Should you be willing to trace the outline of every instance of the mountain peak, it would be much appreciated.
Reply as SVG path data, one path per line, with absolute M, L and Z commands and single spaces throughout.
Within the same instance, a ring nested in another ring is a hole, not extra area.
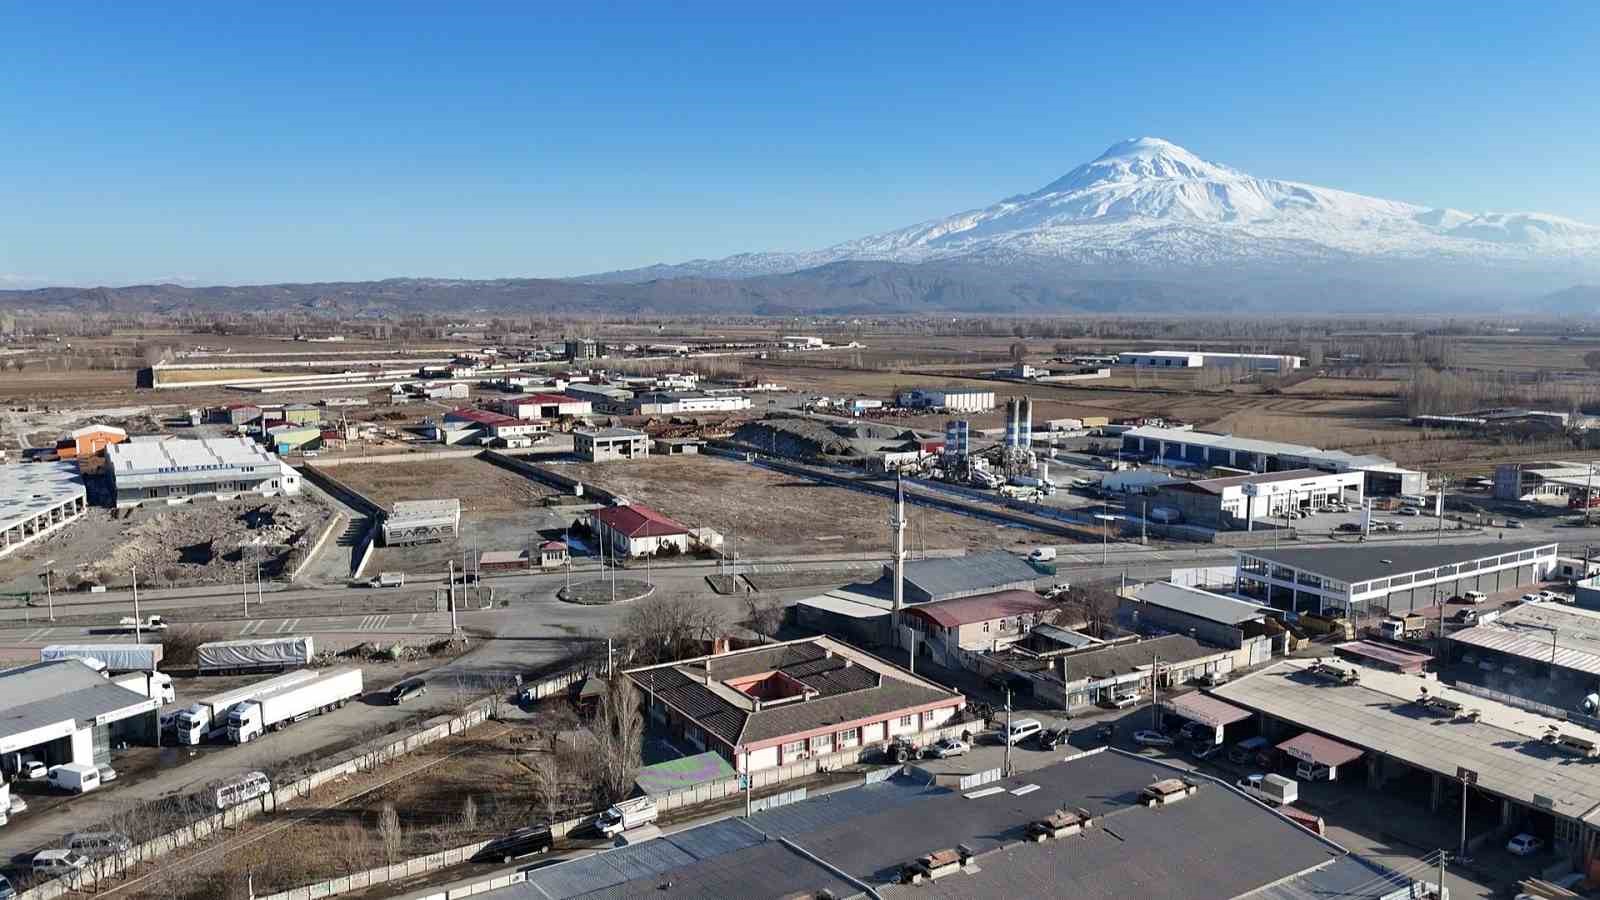
M 1177 144 L 1157 137 L 1138 137 L 1115 143 L 1094 160 L 1076 168 L 1034 195 L 1079 191 L 1100 185 L 1156 180 L 1225 180 L 1239 176 L 1233 170 L 1204 160 Z
M 1147 136 L 1127 139 L 1114 144 L 1093 161 L 1098 162 L 1116 159 L 1150 159 L 1156 157 L 1191 160 L 1195 163 L 1203 163 L 1199 158 L 1186 149 L 1174 143 L 1161 138 Z

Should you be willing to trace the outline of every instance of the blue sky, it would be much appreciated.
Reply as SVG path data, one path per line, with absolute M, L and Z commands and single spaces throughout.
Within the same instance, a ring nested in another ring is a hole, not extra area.
M 1591 3 L 1217 4 L 1013 3 L 985 9 L 921 3 L 777 4 L 36 3 L 0 1 L 0 285 L 265 282 L 405 276 L 559 276 L 762 249 L 808 249 L 958 211 L 1042 186 L 1121 138 L 1154 134 L 1251 173 L 1472 211 L 1538 210 L 1600 224 L 1600 19 Z

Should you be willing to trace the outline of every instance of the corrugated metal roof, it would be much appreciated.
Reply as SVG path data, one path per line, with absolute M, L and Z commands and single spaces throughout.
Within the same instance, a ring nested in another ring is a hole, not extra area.
M 1253 714 L 1249 711 L 1233 705 L 1214 697 L 1197 692 L 1191 692 L 1171 697 L 1163 701 L 1164 705 L 1180 716 L 1208 725 L 1219 726 L 1246 720 Z
M 1313 762 L 1332 767 L 1348 764 L 1361 757 L 1364 751 L 1324 736 L 1309 732 L 1305 732 L 1295 738 L 1279 743 L 1277 747 L 1297 759 L 1302 758 L 1296 754 L 1308 755 Z
M 936 598 L 1001 589 L 1009 586 L 1032 582 L 1042 576 L 1025 559 L 1003 551 L 989 551 L 958 557 L 925 559 L 908 562 L 905 566 L 905 582 Z
M 63 660 L 30 665 L 0 673 L 0 739 L 68 721 L 87 722 L 105 715 L 120 719 L 156 708 L 156 701 L 109 681 L 78 660 Z
M 76 498 L 86 497 L 86 487 L 75 462 L 43 462 L 34 463 L 0 465 L 0 530 L 8 529 L 23 521 Z
M 687 526 L 648 507 L 637 505 L 601 508 L 590 515 L 612 529 L 630 538 L 680 535 L 689 532 Z
M 1552 652 L 1552 636 L 1544 632 L 1527 634 L 1491 625 L 1467 628 L 1451 633 L 1446 637 L 1450 640 L 1523 658 L 1553 664 L 1559 667 L 1600 676 L 1600 655 L 1587 651 L 1562 646 L 1559 632 L 1554 635 L 1554 647 Z
M 1510 555 L 1537 548 L 1556 548 L 1555 541 L 1491 542 L 1445 544 L 1368 544 L 1302 549 L 1240 548 L 1239 554 L 1265 560 L 1350 583 L 1357 583 L 1380 578 L 1391 578 L 1441 566 Z
M 1016 616 L 1041 614 L 1055 608 L 1055 604 L 1030 591 L 1010 590 L 915 605 L 904 610 L 907 614 L 924 617 L 946 628 L 954 628 L 964 625 Z
M 1268 607 L 1198 589 L 1166 582 L 1153 582 L 1141 586 L 1135 594 L 1135 599 L 1145 603 L 1232 626 L 1243 622 L 1259 620 L 1267 614 Z

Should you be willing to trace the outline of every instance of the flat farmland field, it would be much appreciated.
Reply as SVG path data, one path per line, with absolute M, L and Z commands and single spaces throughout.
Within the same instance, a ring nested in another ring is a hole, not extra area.
M 887 553 L 893 542 L 889 527 L 891 504 L 886 498 L 838 487 L 824 485 L 734 461 L 705 456 L 679 456 L 590 464 L 550 465 L 551 469 L 592 483 L 653 508 L 692 527 L 709 527 L 736 541 L 741 554 Z M 986 548 L 1037 543 L 1041 535 L 1023 528 L 1000 526 L 982 519 L 908 505 L 907 544 L 914 549 Z
M 540 503 L 544 497 L 557 493 L 554 489 L 474 457 L 410 462 L 347 463 L 327 470 L 332 476 L 387 508 L 400 501 L 456 498 L 461 501 L 463 518 L 518 511 Z

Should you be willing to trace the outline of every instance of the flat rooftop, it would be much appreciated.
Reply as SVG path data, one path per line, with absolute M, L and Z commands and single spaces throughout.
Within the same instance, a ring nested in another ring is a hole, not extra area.
M 441 518 L 458 518 L 460 514 L 460 500 L 452 499 L 411 500 L 394 502 L 392 510 L 387 517 L 387 521 L 394 522 L 413 520 L 429 520 Z
M 599 429 L 580 429 L 574 432 L 596 440 L 643 439 L 649 437 L 645 432 L 634 429 L 618 427 Z
M 1237 625 L 1244 622 L 1260 620 L 1271 611 L 1269 607 L 1195 588 L 1163 582 L 1153 582 L 1139 587 L 1134 595 L 1136 600 L 1154 606 L 1229 625 Z
M 1600 733 L 1456 690 L 1429 680 L 1362 667 L 1360 685 L 1336 684 L 1305 672 L 1312 662 L 1291 659 L 1208 691 L 1219 698 L 1359 747 L 1383 753 L 1419 769 L 1453 777 L 1461 765 L 1479 772 L 1479 788 L 1530 806 L 1548 797 L 1551 812 L 1593 824 L 1600 823 L 1600 769 L 1555 751 L 1540 741 L 1549 726 L 1557 725 L 1562 732 L 1600 742 Z M 1478 722 L 1453 719 L 1432 713 L 1415 702 L 1424 685 L 1432 695 L 1455 701 L 1482 714 Z
M 71 500 L 85 496 L 85 486 L 76 462 L 43 462 L 0 465 L 0 530 L 5 530 Z
M 37 663 L 0 672 L 0 751 L 7 752 L 23 749 L 23 745 L 9 746 L 6 739 L 37 729 L 70 721 L 87 723 L 103 716 L 112 721 L 156 708 L 157 701 L 112 683 L 78 659 Z
M 1552 541 L 1488 541 L 1473 543 L 1435 544 L 1365 544 L 1323 548 L 1293 549 L 1240 549 L 1239 554 L 1352 583 L 1434 569 L 1443 566 L 1519 554 L 1523 551 L 1556 546 Z
M 114 478 L 119 484 L 164 483 L 183 481 L 214 481 L 234 473 L 270 477 L 282 471 L 283 464 L 278 457 L 246 437 L 226 438 L 174 439 L 149 441 L 131 441 L 110 445 L 107 451 Z

